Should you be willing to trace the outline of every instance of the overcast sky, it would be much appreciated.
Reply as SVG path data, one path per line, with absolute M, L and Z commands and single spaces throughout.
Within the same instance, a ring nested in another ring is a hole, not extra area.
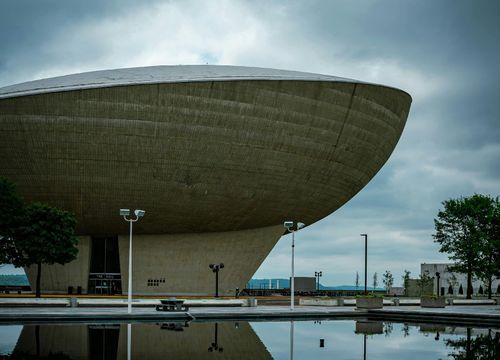
M 359 233 L 369 233 L 369 279 L 375 272 L 393 271 L 398 286 L 404 268 L 418 274 L 420 262 L 440 262 L 448 260 L 432 241 L 433 221 L 442 200 L 479 193 L 497 196 L 500 190 L 500 2 L 479 0 L 361 1 L 135 1 L 37 1 L 5 0 L 0 3 L 0 86 L 41 78 L 93 70 L 167 64 L 221 64 L 266 67 L 321 73 L 398 87 L 410 93 L 414 99 L 407 124 L 400 141 L 388 162 L 369 184 L 341 209 L 297 234 L 296 259 L 296 274 L 300 276 L 314 275 L 314 271 L 323 270 L 322 283 L 329 285 L 353 284 L 356 271 L 363 272 L 363 241 Z M 282 238 L 257 272 L 254 277 L 288 277 L 290 270 L 290 237 Z

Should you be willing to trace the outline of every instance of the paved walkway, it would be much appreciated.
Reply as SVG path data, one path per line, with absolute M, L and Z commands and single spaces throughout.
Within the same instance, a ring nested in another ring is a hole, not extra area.
M 14 308 L 4 307 L 0 308 L 0 322 L 6 323 L 51 322 L 101 322 L 112 321 L 116 322 L 139 321 L 186 321 L 193 320 L 202 321 L 225 320 L 247 320 L 251 321 L 289 319 L 338 318 L 361 318 L 392 321 L 425 322 L 455 324 L 462 324 L 474 326 L 490 326 L 500 328 L 500 306 L 454 306 L 441 309 L 423 309 L 419 307 L 386 307 L 376 310 L 357 310 L 352 307 L 337 307 L 297 306 L 293 311 L 283 306 L 259 306 L 257 307 L 205 307 L 193 308 L 188 312 L 163 312 L 150 308 L 134 308 L 132 314 L 127 314 L 127 309 L 119 307 L 100 308 L 38 307 L 18 307 Z

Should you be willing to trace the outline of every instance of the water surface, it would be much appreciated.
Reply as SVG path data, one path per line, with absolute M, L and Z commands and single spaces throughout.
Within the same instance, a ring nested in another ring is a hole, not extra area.
M 117 324 L 70 324 L 10 325 L 0 326 L 0 359 L 167 359 L 318 359 L 486 359 L 497 360 L 500 353 L 500 329 L 470 328 L 440 325 L 344 320 L 317 320 L 313 321 L 237 322 L 233 321 L 211 322 L 180 322 Z

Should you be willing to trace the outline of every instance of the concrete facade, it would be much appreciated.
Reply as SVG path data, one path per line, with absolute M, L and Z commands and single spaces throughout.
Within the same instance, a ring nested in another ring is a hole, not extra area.
M 54 293 L 58 293 L 67 294 L 69 285 L 74 288 L 74 294 L 80 285 L 82 288 L 82 293 L 87 293 L 88 278 L 90 258 L 90 245 L 89 243 L 90 237 L 86 236 L 78 236 L 78 254 L 77 259 L 63 266 L 58 264 L 50 265 L 42 264 L 41 289 L 49 289 Z M 36 282 L 37 266 L 33 265 L 24 269 L 33 290 Z
M 135 294 L 215 295 L 215 275 L 209 268 L 210 263 L 222 263 L 226 266 L 219 273 L 219 295 L 235 295 L 235 288 L 244 289 L 246 283 L 252 276 L 279 239 L 283 233 L 283 227 L 279 225 L 270 227 L 230 232 L 224 232 L 193 234 L 141 235 L 135 236 L 133 242 L 133 276 L 132 281 Z M 120 258 L 123 285 L 128 284 L 128 236 L 119 236 Z M 148 286 L 148 279 L 165 279 L 165 282 L 159 282 L 157 286 Z
M 202 241 L 192 234 L 226 233 L 281 226 L 284 220 L 294 219 L 310 225 L 338 209 L 364 187 L 388 159 L 400 137 L 408 115 L 411 99 L 407 93 L 393 88 L 329 76 L 268 69 L 208 66 L 176 67 L 159 67 L 116 70 L 66 76 L 0 88 L 0 173 L 13 181 L 26 201 L 41 201 L 74 212 L 78 220 L 77 233 L 86 236 L 119 236 L 122 280 L 126 279 L 123 238 L 129 230 L 118 212 L 119 208 L 144 209 L 147 215 L 134 225 L 134 233 L 143 237 L 136 249 L 146 256 L 161 260 L 160 251 L 167 251 L 168 246 L 160 245 L 160 237 L 174 241 L 179 251 L 174 257 L 186 259 L 192 254 L 190 264 L 201 270 L 206 262 L 195 249 Z M 215 258 L 241 259 L 244 255 L 250 264 L 233 280 L 220 279 L 232 287 L 246 282 L 279 237 L 273 229 L 259 251 L 230 248 L 217 240 L 205 250 Z M 170 269 L 169 279 L 185 279 L 194 286 L 186 291 L 177 281 L 179 292 L 205 293 L 197 270 L 190 278 L 182 266 Z M 44 284 L 44 290 L 54 291 L 72 285 L 56 280 Z M 160 262 L 157 269 L 144 270 L 144 277 L 162 273 L 164 263 Z M 159 289 L 142 289 L 143 277 L 137 284 L 137 290 L 151 292 Z M 147 260 L 138 258 L 136 262 L 147 269 Z M 223 255 L 222 249 L 232 251 L 232 255 Z M 82 253 L 77 261 L 87 261 Z M 238 276 L 248 276 L 243 283 Z

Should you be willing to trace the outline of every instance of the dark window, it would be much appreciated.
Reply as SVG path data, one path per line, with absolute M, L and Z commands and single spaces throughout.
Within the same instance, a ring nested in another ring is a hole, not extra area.
M 90 273 L 105 273 L 105 262 L 106 242 L 106 238 L 92 238 L 91 250 Z
M 90 271 L 92 273 L 120 273 L 118 241 L 117 237 L 92 237 Z
M 105 264 L 106 264 L 105 272 L 110 273 L 120 273 L 119 251 L 118 244 L 118 238 L 116 237 L 106 238 L 106 260 Z

